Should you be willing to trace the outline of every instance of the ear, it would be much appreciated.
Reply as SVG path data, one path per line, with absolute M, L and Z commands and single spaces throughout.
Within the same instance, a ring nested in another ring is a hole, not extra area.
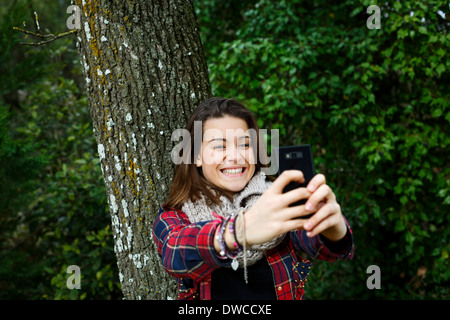
M 196 161 L 195 159 L 195 163 L 197 167 L 201 167 L 202 165 L 201 153 L 199 153 L 199 156 L 198 154 Z

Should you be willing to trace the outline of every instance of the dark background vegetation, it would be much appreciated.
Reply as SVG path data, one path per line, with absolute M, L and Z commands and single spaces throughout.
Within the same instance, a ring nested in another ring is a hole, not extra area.
M 356 247 L 354 260 L 327 264 L 316 260 L 307 285 L 307 299 L 448 299 L 450 288 L 449 254 L 450 248 L 449 207 L 450 203 L 449 134 L 450 112 L 450 60 L 448 56 L 450 44 L 450 9 L 447 1 L 341 1 L 197 0 L 195 4 L 205 50 L 214 95 L 237 98 L 256 113 L 261 128 L 280 130 L 280 143 L 286 145 L 308 143 L 312 145 L 317 171 L 325 174 L 353 229 Z M 14 26 L 35 31 L 33 11 L 38 12 L 40 27 L 44 33 L 66 32 L 68 1 L 1 0 L 0 8 L 0 299 L 121 299 L 121 294 L 104 185 L 95 143 L 74 34 L 40 47 L 20 46 L 17 42 L 33 40 L 14 30 Z M 81 267 L 81 290 L 67 290 L 67 267 L 74 264 Z M 368 30 L 366 7 L 377 3 L 381 9 L 381 29 Z M 369 290 L 366 285 L 369 265 L 379 265 L 381 272 L 381 290 Z

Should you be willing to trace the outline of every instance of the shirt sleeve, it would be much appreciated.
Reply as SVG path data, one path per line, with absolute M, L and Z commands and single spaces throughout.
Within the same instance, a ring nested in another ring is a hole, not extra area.
M 214 248 L 214 238 L 217 227 L 223 222 L 219 219 L 194 223 L 190 223 L 186 215 L 180 211 L 161 211 L 153 224 L 153 235 L 157 246 L 158 254 L 160 255 L 164 269 L 170 274 L 179 278 L 190 278 L 198 282 L 205 277 L 211 274 L 213 270 L 219 267 L 230 265 L 229 259 L 220 259 Z
M 292 240 L 297 250 L 303 251 L 312 258 L 319 260 L 331 261 L 340 260 L 353 259 L 354 245 L 352 231 L 346 219 L 344 218 L 347 227 L 347 231 L 343 239 L 342 239 L 337 242 L 332 242 L 320 235 L 313 237 L 308 237 L 305 230 L 293 231 L 290 234 Z

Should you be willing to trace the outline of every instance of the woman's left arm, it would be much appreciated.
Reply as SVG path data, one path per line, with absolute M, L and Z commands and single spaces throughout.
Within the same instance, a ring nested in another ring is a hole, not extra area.
M 321 234 L 329 240 L 332 241 L 339 241 L 347 234 L 347 226 L 339 204 L 337 203 L 335 194 L 330 187 L 326 184 L 326 180 L 324 174 L 318 174 L 311 179 L 307 186 L 307 190 L 312 193 L 311 195 L 305 204 L 305 210 L 307 214 L 314 213 L 312 217 L 308 219 L 303 226 L 303 229 L 307 231 L 307 236 L 312 237 Z
M 302 215 L 314 213 L 303 225 L 303 229 L 291 232 L 291 236 L 295 243 L 312 257 L 325 260 L 348 259 L 352 258 L 354 249 L 352 232 L 348 223 L 341 211 L 340 205 L 336 202 L 336 197 L 331 188 L 326 183 L 325 175 L 317 174 L 308 184 L 307 189 L 311 194 L 304 206 Z

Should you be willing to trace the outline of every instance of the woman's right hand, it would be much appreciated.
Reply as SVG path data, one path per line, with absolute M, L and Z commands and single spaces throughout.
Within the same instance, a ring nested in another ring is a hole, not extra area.
M 301 229 L 307 219 L 298 219 L 303 215 L 310 214 L 310 211 L 305 210 L 304 205 L 289 207 L 289 205 L 301 199 L 308 199 L 312 193 L 305 188 L 297 188 L 286 193 L 283 193 L 283 189 L 291 182 L 295 182 L 304 183 L 303 173 L 298 170 L 288 170 L 283 172 L 244 215 L 245 223 L 245 239 L 248 246 L 264 243 L 271 240 L 280 235 L 296 229 Z M 242 230 L 242 221 L 237 220 L 237 231 Z M 241 232 L 238 232 L 238 240 L 242 245 Z

